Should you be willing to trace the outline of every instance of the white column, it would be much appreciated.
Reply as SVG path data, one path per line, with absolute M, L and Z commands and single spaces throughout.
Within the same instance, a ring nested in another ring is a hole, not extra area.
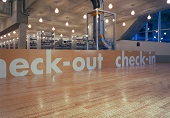
M 8 42 L 9 47 L 7 48 L 11 49 L 11 45 L 10 47 L 11 41 Z
M 14 38 L 12 42 L 13 42 L 13 49 L 16 49 L 15 40 Z
M 28 34 L 27 37 L 27 49 L 30 49 L 30 34 Z
M 161 42 L 161 12 L 159 12 L 158 21 L 158 42 Z
M 37 49 L 41 49 L 41 32 L 39 30 L 37 33 Z
M 146 24 L 145 35 L 145 41 L 148 41 L 148 23 Z

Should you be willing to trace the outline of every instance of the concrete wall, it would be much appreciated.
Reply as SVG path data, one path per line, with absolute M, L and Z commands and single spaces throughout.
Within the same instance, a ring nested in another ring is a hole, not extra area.
M 137 51 L 141 51 L 139 50 L 146 51 L 155 51 L 156 53 L 157 62 L 169 62 L 170 64 L 170 45 L 169 43 L 165 43 L 151 42 L 140 42 L 140 46 L 135 45 L 137 44 L 137 41 L 122 40 L 117 42 L 117 45 L 116 49 L 119 50 L 124 50 Z

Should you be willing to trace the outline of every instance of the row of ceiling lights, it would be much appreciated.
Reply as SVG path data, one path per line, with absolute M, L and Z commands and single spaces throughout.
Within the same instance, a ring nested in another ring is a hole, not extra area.
M 57 14 L 59 13 L 59 9 L 57 8 L 53 11 Z M 68 27 L 69 26 L 69 22 L 67 22 L 64 24 Z M 42 17 L 41 19 L 40 17 L 39 22 L 42 23 L 43 21 Z M 31 28 L 32 27 L 30 23 L 28 26 L 28 28 Z M 52 27 L 52 31 L 55 31 L 55 27 Z M 76 30 L 72 29 L 72 33 L 75 33 L 75 31 Z M 60 37 L 63 37 L 63 34 L 60 34 Z
M 114 6 L 110 3 L 108 6 L 109 9 L 112 9 L 113 7 Z M 59 13 L 59 9 L 57 7 L 54 12 L 57 14 Z M 131 12 L 131 15 L 135 15 L 135 11 L 133 9 Z M 151 15 L 147 15 L 149 16 L 146 18 L 150 20 L 151 19 Z M 40 17 L 39 22 L 42 23 L 43 21 L 42 17 L 41 19 Z M 84 15 L 83 18 L 86 19 L 87 19 L 87 15 Z M 109 20 L 107 19 L 104 21 L 107 23 L 109 23 Z M 28 28 L 31 28 L 32 27 L 30 23 L 28 26 Z M 167 4 L 170 4 L 170 0 L 167 0 Z M 68 26 L 69 26 L 69 24 L 67 21 L 65 25 Z M 125 26 L 126 26 L 126 24 L 124 21 L 122 25 Z M 72 29 L 72 33 L 75 33 L 75 31 L 76 30 Z M 54 28 L 53 26 L 52 31 L 55 31 L 55 27 Z M 7 2 L 7 0 L 2 0 L 3 2 Z M 17 32 L 14 31 L 13 33 L 15 34 Z M 111 20 L 114 22 L 115 20 L 116 19 Z M 8 33 L 8 36 L 10 36 L 10 33 Z M 63 37 L 62 33 L 60 36 Z M 1 35 L 1 40 L 3 38 Z M 6 37 L 6 35 L 3 36 Z
M 113 7 L 114 6 L 110 3 L 108 6 L 109 9 L 112 9 Z M 57 13 L 59 13 L 59 9 L 57 7 L 55 10 L 55 13 L 59 14 Z M 135 11 L 133 9 L 131 12 L 131 15 L 135 15 Z M 151 19 L 151 15 L 148 15 L 147 19 L 150 20 Z M 87 15 L 86 14 L 82 17 L 85 19 L 87 19 Z M 43 21 L 42 17 L 41 19 L 40 17 L 39 22 L 42 23 Z M 109 23 L 109 20 L 107 19 L 104 21 L 107 23 Z M 28 26 L 28 28 L 31 28 L 32 27 L 30 23 Z M 167 0 L 167 4 L 170 4 L 170 0 Z M 69 26 L 69 24 L 67 21 L 65 25 L 68 26 Z M 125 26 L 126 26 L 126 24 L 124 21 L 122 25 Z M 54 28 L 53 26 L 52 31 L 55 31 L 55 27 Z M 72 33 L 75 33 L 75 31 L 73 28 Z M 114 22 L 115 20 L 116 19 L 111 20 Z
M 8 33 L 8 34 L 0 37 L 0 39 L 6 38 L 7 36 L 11 36 L 11 33 Z M 16 31 L 13 31 L 14 36 L 16 33 Z
M 108 7 L 111 9 L 113 8 L 113 5 L 111 4 L 110 3 Z M 59 11 L 57 7 L 55 10 L 56 13 L 59 13 Z M 170 0 L 167 0 L 167 3 L 170 4 Z M 7 0 L 2 0 L 3 2 L 7 2 Z

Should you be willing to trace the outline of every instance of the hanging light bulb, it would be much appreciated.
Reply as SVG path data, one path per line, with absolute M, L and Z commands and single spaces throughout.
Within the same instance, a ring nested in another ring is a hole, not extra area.
M 82 17 L 85 19 L 87 19 L 87 15 L 86 14 Z
M 167 0 L 167 4 L 170 4 L 170 0 Z
M 28 26 L 28 28 L 31 28 L 32 27 L 30 23 Z
M 109 20 L 107 19 L 104 21 L 107 23 L 109 23 Z
M 151 18 L 151 16 L 149 14 L 147 18 L 149 21 Z
M 135 11 L 133 10 L 132 9 L 131 15 L 135 15 Z
M 6 35 L 3 36 L 6 37 Z
M 110 3 L 108 7 L 110 9 L 114 8 L 112 7 L 114 6 Z
M 67 21 L 65 25 L 68 26 L 69 26 L 69 23 Z
M 13 31 L 13 34 L 16 34 L 16 31 Z
M 9 36 L 12 34 L 8 33 L 8 37 Z
M 59 14 L 59 9 L 57 7 L 55 10 L 56 15 L 58 12 Z
M 75 30 L 73 28 L 72 33 L 75 33 Z
M 122 25 L 125 26 L 126 26 L 126 23 L 124 21 Z
M 41 19 L 40 17 L 39 22 L 42 23 L 43 21 L 42 17 Z
M 1 38 L 2 39 L 3 39 L 2 35 Z
M 53 26 L 52 31 L 55 31 L 55 27 L 54 28 Z
M 63 34 L 61 34 L 60 37 L 63 37 Z

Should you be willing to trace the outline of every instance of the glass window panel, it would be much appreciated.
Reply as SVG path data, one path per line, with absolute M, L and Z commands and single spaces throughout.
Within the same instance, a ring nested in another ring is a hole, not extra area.
M 158 13 L 155 13 L 157 14 L 153 14 L 151 17 L 153 18 L 150 20 L 149 19 L 148 26 L 148 31 L 157 30 L 158 28 Z
M 164 10 L 166 11 L 162 11 L 161 14 L 161 22 L 162 28 L 160 29 L 166 29 L 170 28 L 170 10 Z
M 138 32 L 145 32 L 147 30 L 145 29 L 146 27 L 145 28 L 146 25 Z
M 145 41 L 145 32 L 141 33 L 138 33 L 137 36 L 137 40 L 140 41 Z
M 163 42 L 170 43 L 170 30 L 162 30 L 161 33 L 161 40 L 159 41 Z
M 148 33 L 148 41 L 151 41 L 158 42 L 158 32 L 156 31 L 151 31 L 149 32 Z

